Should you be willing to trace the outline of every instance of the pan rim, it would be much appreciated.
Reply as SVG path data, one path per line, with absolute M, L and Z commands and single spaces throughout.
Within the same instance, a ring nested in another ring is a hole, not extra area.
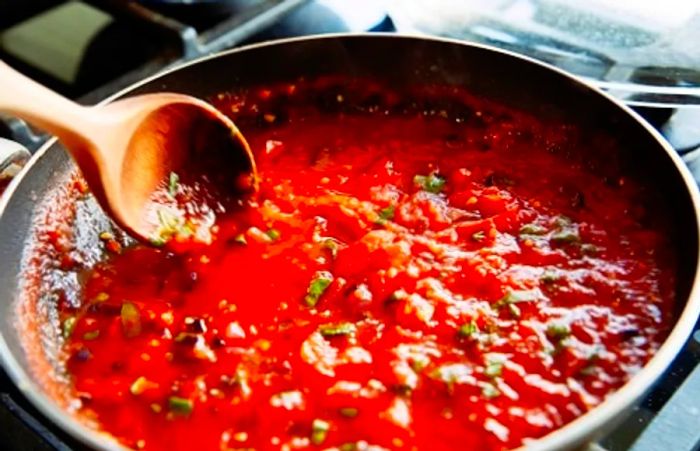
M 692 286 L 684 307 L 671 331 L 653 357 L 634 376 L 597 406 L 576 419 L 540 438 L 531 441 L 517 449 L 554 450 L 582 443 L 587 438 L 592 436 L 619 413 L 632 407 L 661 375 L 685 344 L 700 314 L 700 264 L 697 264 L 692 279 Z M 420 34 L 374 33 L 337 33 L 288 38 L 252 44 L 209 55 L 166 69 L 129 86 L 99 102 L 98 106 L 126 96 L 135 90 L 168 74 L 205 62 L 241 52 L 246 52 L 262 48 L 319 40 L 390 39 L 428 41 L 474 48 L 496 53 L 528 63 L 537 65 L 552 72 L 585 90 L 594 92 L 629 116 L 656 141 L 673 163 L 681 178 L 692 202 L 697 235 L 700 240 L 700 191 L 690 171 L 680 157 L 664 137 L 636 112 L 616 98 L 570 73 L 527 56 L 486 45 L 447 38 L 425 36 Z M 19 391 L 46 417 L 74 438 L 89 446 L 99 449 L 116 450 L 127 449 L 106 432 L 90 428 L 58 406 L 20 365 L 8 346 L 3 333 L 0 333 L 0 362 Z M 37 151 L 20 173 L 13 179 L 0 199 L 0 221 L 21 183 L 57 140 L 53 137 Z M 700 263 L 700 248 L 695 251 Z

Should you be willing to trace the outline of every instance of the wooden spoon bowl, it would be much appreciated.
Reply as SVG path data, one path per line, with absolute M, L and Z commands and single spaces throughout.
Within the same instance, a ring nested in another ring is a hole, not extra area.
M 245 139 L 232 121 L 206 102 L 186 95 L 167 93 L 142 95 L 95 107 L 84 107 L 64 98 L 27 78 L 0 61 L 0 110 L 16 115 L 56 135 L 63 143 L 76 161 L 96 199 L 116 223 L 138 239 L 151 242 L 159 227 L 156 215 L 160 191 L 167 190 L 174 174 L 184 183 L 194 188 L 196 202 L 221 205 L 229 203 L 242 194 L 257 189 L 257 175 L 254 159 Z M 204 205 L 212 210 L 217 205 Z

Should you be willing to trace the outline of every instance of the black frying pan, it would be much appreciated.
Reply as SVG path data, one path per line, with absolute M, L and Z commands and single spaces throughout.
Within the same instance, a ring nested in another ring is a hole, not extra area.
M 700 195 L 692 177 L 679 158 L 659 134 L 633 112 L 610 97 L 553 68 L 504 51 L 453 41 L 391 35 L 356 35 L 302 38 L 246 47 L 203 59 L 141 82 L 114 97 L 165 90 L 187 93 L 205 98 L 230 89 L 326 74 L 343 74 L 349 77 L 371 77 L 398 87 L 429 83 L 463 86 L 478 94 L 538 115 L 576 123 L 582 127 L 612 136 L 620 142 L 624 171 L 634 175 L 667 199 L 667 214 L 671 216 L 677 243 L 680 273 L 678 278 L 676 324 L 663 346 L 641 372 L 601 405 L 569 424 L 532 444 L 535 449 L 573 448 L 601 435 L 615 425 L 649 388 L 674 358 L 685 342 L 700 312 L 700 293 L 698 289 L 698 210 Z M 53 422 L 90 446 L 109 449 L 120 448 L 116 442 L 80 423 L 60 406 L 61 393 L 49 397 L 47 392 L 53 371 L 61 371 L 56 356 L 60 345 L 56 314 L 56 297 L 51 294 L 52 283 L 76 283 L 71 275 L 47 264 L 39 274 L 41 289 L 28 294 L 21 292 L 28 251 L 34 244 L 32 238 L 39 226 L 34 220 L 56 205 L 75 205 L 76 199 L 67 198 L 61 188 L 76 168 L 56 142 L 50 142 L 37 153 L 10 186 L 0 202 L 0 354 L 5 369 L 24 394 Z M 98 231 L 107 220 L 93 202 L 82 203 L 71 226 L 78 238 L 74 244 L 88 266 L 97 259 Z M 29 309 L 32 314 L 18 327 L 18 311 Z
M 187 22 L 191 21 L 214 20 L 218 18 L 222 19 L 226 17 L 249 8 L 256 8 L 266 3 L 271 4 L 276 2 L 267 0 L 138 0 L 138 2 L 167 16 L 176 18 Z

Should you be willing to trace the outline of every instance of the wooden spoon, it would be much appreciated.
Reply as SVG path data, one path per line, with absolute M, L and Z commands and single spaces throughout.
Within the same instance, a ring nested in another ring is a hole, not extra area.
M 231 200 L 245 192 L 257 190 L 257 174 L 254 160 L 247 142 L 232 121 L 206 102 L 186 95 L 167 93 L 140 95 L 100 106 L 86 107 L 75 103 L 25 77 L 0 61 L 0 110 L 17 116 L 55 135 L 61 140 L 77 163 L 92 192 L 103 208 L 117 224 L 138 239 L 152 242 L 159 225 L 154 221 L 153 208 L 154 193 L 167 189 L 168 178 L 173 174 L 208 191 L 206 195 L 195 196 L 197 201 Z

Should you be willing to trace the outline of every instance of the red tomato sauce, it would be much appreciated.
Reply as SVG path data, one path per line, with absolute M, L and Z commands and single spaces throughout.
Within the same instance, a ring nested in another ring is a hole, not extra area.
M 69 371 L 84 414 L 129 447 L 167 450 L 188 449 L 508 449 L 549 433 L 595 407 L 643 366 L 661 344 L 671 324 L 675 273 L 668 237 L 653 219 L 652 196 L 630 178 L 603 176 L 578 157 L 590 143 L 572 126 L 543 123 L 527 115 L 476 102 L 460 113 L 418 104 L 384 111 L 378 104 L 402 101 L 391 94 L 355 109 L 342 93 L 296 104 L 282 105 L 305 89 L 303 83 L 220 97 L 219 106 L 232 114 L 253 147 L 261 177 L 260 191 L 241 208 L 218 217 L 210 245 L 181 242 L 179 254 L 143 246 L 122 247 L 105 235 L 107 258 L 86 274 L 81 307 L 62 311 Z

